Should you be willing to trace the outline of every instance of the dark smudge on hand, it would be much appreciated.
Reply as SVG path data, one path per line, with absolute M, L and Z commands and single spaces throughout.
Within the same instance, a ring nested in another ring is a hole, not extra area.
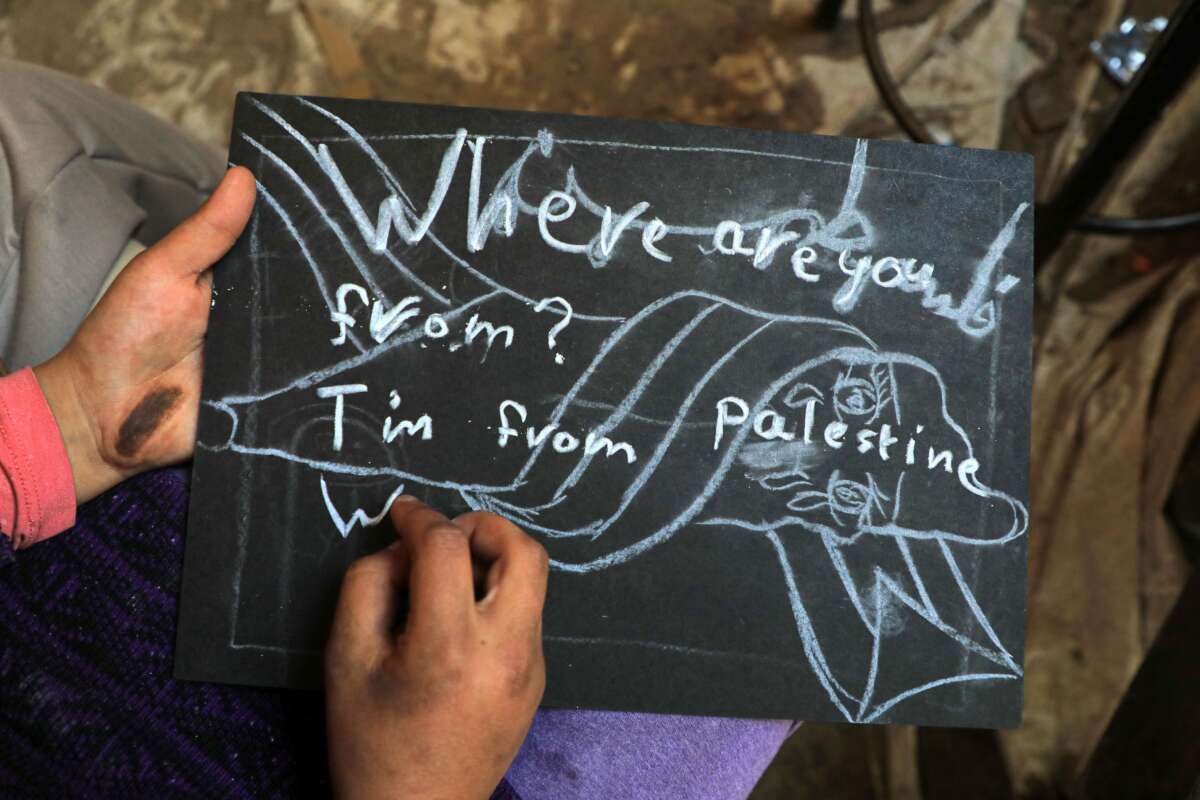
M 134 408 L 125 419 L 120 428 L 116 444 L 116 450 L 121 456 L 130 457 L 136 454 L 157 429 L 162 421 L 182 397 L 182 390 L 177 387 L 163 387 L 148 393 Z

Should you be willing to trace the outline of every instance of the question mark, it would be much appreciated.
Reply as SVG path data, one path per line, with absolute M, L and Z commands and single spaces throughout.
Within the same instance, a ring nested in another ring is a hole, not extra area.
M 550 350 L 555 350 L 557 334 L 568 326 L 572 319 L 573 309 L 570 303 L 564 298 L 556 296 L 554 297 L 544 298 L 537 303 L 534 309 L 535 312 L 541 312 L 554 303 L 560 304 L 564 313 L 563 319 L 557 323 L 549 330 L 547 339 Z M 564 355 L 555 352 L 555 363 L 559 365 L 564 363 Z

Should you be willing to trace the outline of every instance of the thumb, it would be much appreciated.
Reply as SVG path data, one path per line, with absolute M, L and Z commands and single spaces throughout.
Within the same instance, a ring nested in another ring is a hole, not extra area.
M 181 275 L 197 275 L 208 269 L 231 248 L 246 226 L 253 208 L 256 191 L 254 175 L 244 167 L 237 166 L 230 169 L 207 201 L 190 217 L 182 222 L 166 236 L 143 254 L 142 258 L 153 263 L 154 269 L 169 270 Z

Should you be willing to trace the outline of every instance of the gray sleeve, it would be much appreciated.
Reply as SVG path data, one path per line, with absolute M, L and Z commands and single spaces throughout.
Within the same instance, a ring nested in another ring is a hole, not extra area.
M 42 362 L 61 349 L 85 315 L 114 262 L 131 237 L 149 246 L 198 207 L 222 175 L 224 158 L 167 123 L 98 88 L 41 67 L 0 59 L 0 196 L 0 358 L 11 371 Z

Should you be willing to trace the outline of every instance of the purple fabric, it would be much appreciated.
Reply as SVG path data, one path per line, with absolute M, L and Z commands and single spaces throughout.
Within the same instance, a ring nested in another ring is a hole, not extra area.
M 549 798 L 564 800 L 579 798 L 701 798 L 705 800 L 745 799 L 793 727 L 791 722 L 546 709 L 540 712 L 507 778 L 524 799 Z
M 0 574 L 0 798 L 47 798 L 328 797 L 322 704 L 319 695 L 175 681 L 170 675 L 186 512 L 186 484 L 176 475 L 155 472 L 141 477 L 80 508 L 75 528 L 21 552 Z
M 180 470 L 147 474 L 80 508 L 76 528 L 22 552 L 0 574 L 0 798 L 256 797 L 328 797 L 322 700 L 319 694 L 177 681 L 170 677 L 187 505 L 187 483 Z M 539 712 L 534 727 L 495 800 L 598 798 L 744 798 L 789 731 L 789 723 L 557 710 Z

